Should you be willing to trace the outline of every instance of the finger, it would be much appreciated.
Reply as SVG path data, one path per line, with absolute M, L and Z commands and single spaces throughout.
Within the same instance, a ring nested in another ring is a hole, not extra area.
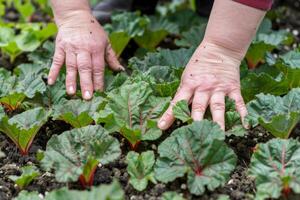
M 207 92 L 198 91 L 196 90 L 194 94 L 192 105 L 192 117 L 194 121 L 201 121 L 203 118 L 208 104 L 209 98 L 209 93 Z
M 67 52 L 66 55 L 66 85 L 67 93 L 70 95 L 74 95 L 76 91 L 76 87 L 77 71 L 77 61 L 76 54 L 73 52 Z
M 104 55 L 101 53 L 94 53 L 93 55 L 92 53 L 92 57 L 93 73 L 93 82 L 94 90 L 97 91 L 103 91 L 104 87 L 104 74 L 105 68 Z
M 90 100 L 92 97 L 93 91 L 92 72 L 92 68 L 91 55 L 87 52 L 79 52 L 77 56 L 77 63 L 80 79 L 80 83 L 82 95 L 85 100 Z
M 158 125 L 159 128 L 163 130 L 165 130 L 169 128 L 171 126 L 175 119 L 173 115 L 172 109 L 173 107 L 176 103 L 177 102 L 181 100 L 185 100 L 189 101 L 191 97 L 193 94 L 192 90 L 189 88 L 185 87 L 181 86 L 172 101 L 170 105 L 166 111 L 160 119 Z
M 125 71 L 125 69 L 119 62 L 116 54 L 112 48 L 111 45 L 112 44 L 108 44 L 106 48 L 105 55 L 105 59 L 110 68 L 115 71 Z
M 49 85 L 53 85 L 55 82 L 59 74 L 59 72 L 61 68 L 64 63 L 65 59 L 65 53 L 63 49 L 58 45 L 56 45 L 52 63 L 48 77 L 48 83 Z
M 212 115 L 214 123 L 215 122 L 219 124 L 222 130 L 225 130 L 225 124 L 224 120 L 225 110 L 225 96 L 223 92 L 217 92 L 213 94 L 212 95 L 210 99 L 210 108 Z
M 249 128 L 249 125 L 245 124 L 245 121 L 244 120 L 248 113 L 247 110 L 245 103 L 242 96 L 240 92 L 240 90 L 236 91 L 234 91 L 229 94 L 228 96 L 235 101 L 235 106 L 237 111 L 240 115 L 241 119 L 242 122 L 244 127 L 247 129 Z

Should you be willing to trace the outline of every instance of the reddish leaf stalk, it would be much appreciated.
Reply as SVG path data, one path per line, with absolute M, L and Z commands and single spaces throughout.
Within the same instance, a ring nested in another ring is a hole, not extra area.
M 285 187 L 284 185 L 282 192 L 285 198 L 289 198 L 288 197 L 291 192 L 291 188 L 287 185 Z
M 88 177 L 88 179 L 87 181 L 85 177 L 82 173 L 79 178 L 80 183 L 83 188 L 91 187 L 92 186 L 94 181 L 94 177 L 97 167 L 97 165 L 93 167 Z
M 136 151 L 138 147 L 141 142 L 142 141 L 138 141 L 134 144 L 133 144 L 129 142 L 132 150 L 135 151 Z

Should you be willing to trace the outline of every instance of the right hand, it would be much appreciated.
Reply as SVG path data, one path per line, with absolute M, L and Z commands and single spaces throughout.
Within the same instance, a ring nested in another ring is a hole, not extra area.
M 115 53 L 112 49 L 107 36 L 104 30 L 94 17 L 90 13 L 85 11 L 78 11 L 71 17 L 62 21 L 59 25 L 58 33 L 56 39 L 55 51 L 51 68 L 48 77 L 48 84 L 53 86 L 58 76 L 61 68 L 64 63 L 66 64 L 66 90 L 69 95 L 74 95 L 76 92 L 77 71 L 79 73 L 81 90 L 83 98 L 87 100 L 91 99 L 93 95 L 93 91 L 103 91 L 104 87 L 104 80 L 105 62 L 114 70 L 119 71 L 124 69 L 119 62 Z

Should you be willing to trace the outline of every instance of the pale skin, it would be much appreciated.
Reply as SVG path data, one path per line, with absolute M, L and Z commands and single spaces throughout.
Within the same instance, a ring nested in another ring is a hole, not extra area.
M 239 69 L 240 63 L 244 56 L 259 25 L 266 12 L 229 0 L 215 0 L 205 35 L 203 40 L 191 58 L 185 69 L 181 79 L 181 83 L 174 98 L 171 102 L 169 107 L 158 122 L 158 127 L 163 130 L 168 129 L 174 121 L 174 117 L 172 113 L 172 108 L 179 100 L 187 100 L 192 106 L 192 118 L 196 121 L 201 121 L 208 106 L 209 106 L 212 114 L 213 119 L 224 131 L 225 127 L 224 117 L 225 109 L 225 95 L 234 100 L 236 104 L 236 109 L 239 113 L 243 121 L 247 114 L 247 110 L 240 91 L 240 80 Z M 76 92 L 76 81 L 77 73 L 79 73 L 81 89 L 83 98 L 87 100 L 91 99 L 93 92 L 98 90 L 102 91 L 104 87 L 104 74 L 105 62 L 114 70 L 125 70 L 118 61 L 116 56 L 109 44 L 108 38 L 102 27 L 94 18 L 91 14 L 88 0 L 70 0 L 58 1 L 60 0 L 51 0 L 56 22 L 59 28 L 59 30 L 56 40 L 56 49 L 48 79 L 50 85 L 54 84 L 62 65 L 66 62 L 66 83 L 67 93 L 71 95 Z

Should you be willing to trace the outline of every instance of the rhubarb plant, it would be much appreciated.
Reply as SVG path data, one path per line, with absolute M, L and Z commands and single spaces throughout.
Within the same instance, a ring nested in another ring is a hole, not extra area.
M 225 134 L 216 123 L 205 120 L 198 122 L 194 122 L 190 125 L 185 126 L 177 129 L 165 140 L 159 145 L 158 149 L 159 157 L 155 166 L 155 175 L 157 179 L 162 182 L 167 183 L 172 181 L 179 177 L 184 177 L 187 173 L 187 183 L 189 191 L 193 194 L 200 195 L 204 193 L 206 188 L 211 191 L 220 186 L 223 186 L 229 178 L 230 173 L 234 170 L 237 160 L 236 156 L 233 151 L 224 143 Z
M 157 183 L 155 178 L 154 175 L 153 167 L 155 162 L 155 156 L 153 151 L 149 151 L 143 152 L 141 154 L 131 151 L 127 154 L 126 158 L 127 166 L 127 170 L 130 176 L 129 182 L 136 190 L 141 191 L 145 190 L 147 188 L 148 182 L 149 181 L 150 181 L 155 184 Z
M 103 104 L 105 103 L 103 98 L 101 97 L 95 97 L 90 101 L 85 101 L 80 99 L 65 101 L 60 104 L 55 105 L 53 108 L 53 112 L 52 116 L 54 120 L 62 120 L 68 123 L 74 127 L 77 128 L 83 127 L 89 125 L 94 121 L 92 117 L 93 117 L 94 113 L 98 111 L 100 109 L 101 105 L 104 106 Z
M 185 100 L 181 100 L 176 103 L 172 109 L 172 113 L 173 112 L 175 118 L 179 119 L 184 123 L 189 122 L 187 123 L 192 123 L 191 113 L 189 107 L 188 102 Z
M 36 192 L 32 192 L 24 191 L 20 192 L 18 196 L 13 200 L 56 200 L 63 199 L 68 200 L 66 199 L 87 200 L 124 200 L 124 191 L 123 191 L 121 186 L 118 181 L 114 180 L 111 184 L 103 184 L 99 186 L 95 187 L 92 187 L 91 190 L 87 191 L 71 190 L 67 189 L 66 187 L 51 191 L 44 196 L 40 195 Z
M 148 83 L 143 81 L 131 83 L 131 81 L 128 81 L 120 87 L 113 90 L 107 94 L 108 102 L 103 110 L 99 111 L 99 113 L 95 115 L 98 123 L 105 123 L 105 128 L 111 132 L 119 132 L 131 143 L 132 148 L 136 148 L 140 141 L 147 140 L 156 140 L 161 136 L 162 132 L 157 126 L 157 121 L 166 108 L 170 99 L 170 98 L 157 97 L 153 95 L 153 91 Z
M 50 114 L 50 112 L 40 107 L 39 107 L 24 112 L 16 115 L 11 118 L 10 118 L 6 115 L 2 116 L 2 120 L 0 116 L 0 131 L 7 135 L 17 146 L 21 152 L 22 155 L 27 155 L 30 147 L 35 137 L 39 130 L 47 121 Z
M 22 174 L 19 176 L 9 176 L 9 178 L 15 182 L 18 186 L 21 190 L 22 189 L 30 184 L 34 179 L 40 175 L 39 171 L 35 166 L 31 166 L 29 165 L 21 168 Z
M 52 169 L 55 171 L 56 180 L 60 182 L 71 182 L 79 180 L 84 187 L 92 185 L 95 171 L 99 164 L 104 165 L 109 163 L 115 160 L 119 157 L 121 152 L 118 140 L 108 134 L 106 130 L 100 126 L 90 126 L 92 125 L 81 128 L 75 129 L 65 132 L 60 135 L 54 135 L 47 144 L 46 150 L 44 153 L 44 157 L 41 162 L 43 167 L 48 171 Z
M 247 118 L 252 126 L 256 126 L 259 124 L 269 131 L 273 136 L 281 138 L 288 138 L 295 127 L 300 120 L 300 88 L 296 88 L 292 90 L 284 97 L 269 95 L 261 94 L 257 95 L 257 99 L 256 99 L 247 104 L 249 114 Z
M 278 198 L 282 196 L 286 199 L 288 199 L 292 192 L 296 194 L 300 194 L 300 174 L 299 170 L 300 164 L 299 160 L 300 152 L 300 144 L 297 140 L 291 139 L 287 140 L 283 139 L 273 139 L 265 144 L 258 144 L 257 150 L 252 154 L 251 161 L 249 171 L 250 176 L 254 177 L 256 185 L 257 190 L 255 199 L 258 200 Z

